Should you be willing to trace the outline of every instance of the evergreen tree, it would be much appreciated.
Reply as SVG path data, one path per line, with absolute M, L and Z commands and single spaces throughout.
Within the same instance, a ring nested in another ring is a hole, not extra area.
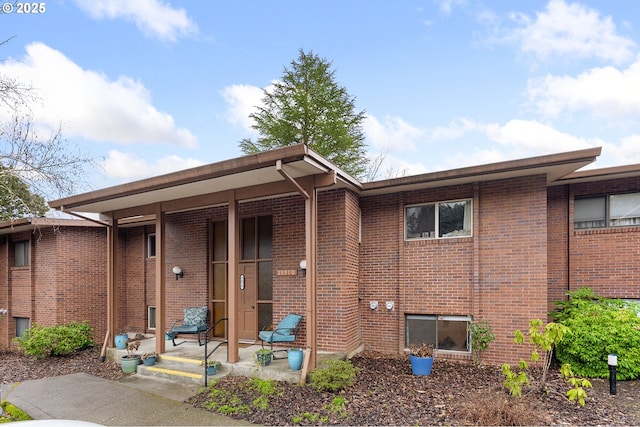
M 303 143 L 355 177 L 362 177 L 368 164 L 365 149 L 362 123 L 365 117 L 365 111 L 356 112 L 355 99 L 348 94 L 345 88 L 335 82 L 335 71 L 331 69 L 331 63 L 312 52 L 306 53 L 301 49 L 297 60 L 292 61 L 290 68 L 285 67 L 282 80 L 275 83 L 273 88 L 264 90 L 263 105 L 257 107 L 258 111 L 249 115 L 256 123 L 252 126 L 260 135 L 255 142 L 245 139 L 240 142 L 240 147 L 243 153 L 250 154 L 299 143 Z

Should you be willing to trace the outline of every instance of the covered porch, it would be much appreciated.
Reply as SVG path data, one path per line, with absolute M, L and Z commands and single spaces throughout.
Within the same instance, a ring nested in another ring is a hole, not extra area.
M 151 295 L 155 321 L 154 328 L 159 336 L 170 328 L 176 312 L 189 305 L 188 298 L 204 302 L 210 310 L 209 325 L 222 318 L 228 318 L 225 329 L 212 335 L 225 338 L 229 346 L 220 348 L 226 353 L 213 356 L 218 360 L 232 364 L 253 363 L 251 344 L 257 339 L 257 314 L 246 315 L 243 306 L 245 276 L 250 278 L 242 252 L 243 238 L 241 232 L 243 207 L 260 201 L 281 199 L 301 201 L 302 213 L 298 221 L 304 238 L 300 251 L 289 256 L 285 263 L 275 259 L 271 274 L 278 281 L 279 295 L 273 298 L 273 310 L 279 316 L 289 311 L 288 290 L 294 276 L 298 275 L 298 260 L 306 261 L 303 298 L 296 297 L 296 309 L 304 318 L 304 332 L 294 345 L 310 352 L 309 369 L 317 366 L 318 349 L 317 264 L 318 217 L 317 196 L 319 190 L 344 188 L 358 190 L 360 184 L 303 144 L 217 163 L 95 191 L 50 202 L 52 208 L 105 225 L 108 231 L 106 332 L 105 339 L 108 347 L 113 347 L 115 335 L 129 323 L 130 305 L 140 305 L 125 294 L 127 281 L 144 282 L 145 295 Z M 225 216 L 215 224 L 221 225 L 225 236 L 227 258 L 222 265 L 222 274 L 216 276 L 211 238 L 200 236 L 199 244 L 209 252 L 205 259 L 190 256 L 194 248 L 188 244 L 189 231 L 180 226 L 189 221 L 191 212 L 213 211 Z M 133 261 L 121 234 L 136 227 L 154 232 L 154 258 L 149 271 L 124 268 Z M 163 354 L 189 349 L 173 348 L 164 339 L 154 339 L 155 352 Z M 173 274 L 173 267 L 186 262 L 185 280 Z M 224 278 L 225 284 L 222 292 L 217 291 L 210 282 Z M 256 324 L 248 334 L 244 329 L 252 321 Z M 100 213 L 100 220 L 91 219 L 90 213 Z M 279 319 L 274 313 L 272 323 L 277 323 Z

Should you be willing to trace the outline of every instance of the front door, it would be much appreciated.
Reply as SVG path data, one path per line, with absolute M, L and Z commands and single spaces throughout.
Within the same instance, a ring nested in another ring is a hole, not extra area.
M 232 316 L 227 311 L 227 286 L 236 286 L 239 304 L 237 314 L 239 329 L 239 340 L 254 342 L 258 337 L 258 331 L 272 325 L 273 285 L 272 256 L 272 216 L 261 216 L 241 219 L 240 241 L 241 245 L 238 277 L 228 278 L 228 249 L 227 226 L 226 221 L 213 222 L 211 229 L 211 253 L 210 286 L 209 293 L 211 297 L 210 308 L 213 314 L 212 321 L 216 322 L 220 319 Z M 223 322 L 216 327 L 213 336 L 218 337 L 225 337 L 227 324 Z
M 257 293 L 256 266 L 256 262 L 241 262 L 239 265 L 239 279 L 237 284 L 238 288 L 238 331 L 240 340 L 253 342 L 256 338 L 257 332 Z

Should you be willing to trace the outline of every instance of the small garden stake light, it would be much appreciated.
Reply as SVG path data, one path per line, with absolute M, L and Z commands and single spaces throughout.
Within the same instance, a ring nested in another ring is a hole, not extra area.
M 610 394 L 612 395 L 616 395 L 616 373 L 617 359 L 617 355 L 615 354 L 611 354 L 609 355 L 608 356 L 608 362 L 610 378 L 609 377 L 610 387 Z

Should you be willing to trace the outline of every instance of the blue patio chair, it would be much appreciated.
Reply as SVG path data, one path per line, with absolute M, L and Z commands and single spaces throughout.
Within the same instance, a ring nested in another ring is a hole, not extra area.
M 204 344 L 201 339 L 201 333 L 207 331 L 207 325 L 208 309 L 205 305 L 204 307 L 188 307 L 184 309 L 184 320 L 176 320 L 173 324 L 171 328 L 166 334 L 171 337 L 174 347 L 187 341 L 184 341 L 177 343 L 175 341 L 177 334 L 197 334 L 198 339 L 198 343 L 200 346 Z
M 262 342 L 263 349 L 265 341 L 270 344 L 270 348 L 273 354 L 273 359 L 282 359 L 275 356 L 275 352 L 273 350 L 273 343 L 279 343 L 294 342 L 296 338 L 296 334 L 299 324 L 302 319 L 302 316 L 297 314 L 289 314 L 280 321 L 274 330 L 264 330 L 259 332 L 259 338 Z M 287 350 L 276 350 L 276 352 L 285 351 Z

